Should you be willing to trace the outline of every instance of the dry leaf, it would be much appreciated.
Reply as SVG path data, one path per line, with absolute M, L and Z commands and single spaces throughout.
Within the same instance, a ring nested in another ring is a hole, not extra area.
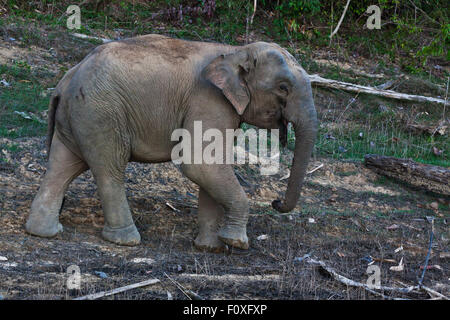
M 439 209 L 439 205 L 438 202 L 432 202 L 430 205 L 431 208 L 435 210 L 438 210 Z
M 391 271 L 400 272 L 404 270 L 403 262 L 403 258 L 402 257 L 398 265 L 396 266 L 389 267 Z
M 435 154 L 437 156 L 442 156 L 443 152 L 443 150 L 441 150 L 435 147 L 433 147 L 432 150 L 433 150 L 433 154 Z
M 263 240 L 267 240 L 268 238 L 268 236 L 266 235 L 261 235 L 257 237 L 257 240 L 262 241 Z

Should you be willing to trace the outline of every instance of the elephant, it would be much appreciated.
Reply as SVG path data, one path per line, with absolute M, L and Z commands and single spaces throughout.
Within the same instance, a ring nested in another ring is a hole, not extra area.
M 223 132 L 227 129 L 237 129 L 244 122 L 259 128 L 278 129 L 286 134 L 288 123 L 292 125 L 296 138 L 290 176 L 284 198 L 272 201 L 272 207 L 280 212 L 289 212 L 296 206 L 316 138 L 318 121 L 308 74 L 288 51 L 274 43 L 256 42 L 241 46 L 178 39 L 156 34 L 150 34 L 106 43 L 95 48 L 79 63 L 68 71 L 57 85 L 49 102 L 47 144 L 48 166 L 32 204 L 25 228 L 29 234 L 44 237 L 52 237 L 63 230 L 59 217 L 65 191 L 72 180 L 90 168 L 97 185 L 105 220 L 101 237 L 115 244 L 132 246 L 140 243 L 141 237 L 134 223 L 125 193 L 124 174 L 127 162 L 158 163 L 171 161 L 171 151 L 177 142 L 171 140 L 171 133 L 180 127 L 192 132 L 194 121 L 202 121 L 204 129 L 215 128 Z M 183 164 L 179 167 L 184 175 L 199 186 L 198 209 L 198 233 L 193 245 L 200 250 L 219 252 L 233 248 L 248 250 L 247 224 L 249 215 L 249 201 L 234 172 L 233 165 L 225 164 Z

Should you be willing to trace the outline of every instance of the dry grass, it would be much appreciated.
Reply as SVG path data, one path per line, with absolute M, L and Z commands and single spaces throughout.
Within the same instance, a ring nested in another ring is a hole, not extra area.
M 438 255 L 448 247 L 448 229 L 445 223 L 449 213 L 447 199 L 437 200 L 432 196 L 386 181 L 381 184 L 378 177 L 357 163 L 339 162 L 318 158 L 311 164 L 311 168 L 322 162 L 325 166 L 310 176 L 302 193 L 303 202 L 289 215 L 276 214 L 269 206 L 273 196 L 282 195 L 286 181 L 278 181 L 287 168 L 283 165 L 280 175 L 266 177 L 258 175 L 258 168 L 246 166 L 238 167 L 238 171 L 251 187 L 244 186 L 251 199 L 251 215 L 248 228 L 251 246 L 247 252 L 234 252 L 230 255 L 196 252 L 191 243 L 196 234 L 196 203 L 197 187 L 183 176 L 172 164 L 145 165 L 141 164 L 130 164 L 127 170 L 127 193 L 137 226 L 144 240 L 139 247 L 118 247 L 102 240 L 100 235 L 103 221 L 100 205 L 92 177 L 87 173 L 76 179 L 69 189 L 61 216 L 65 231 L 52 240 L 28 236 L 23 227 L 32 199 L 36 192 L 45 166 L 42 154 L 44 147 L 43 139 L 15 139 L 21 150 L 11 156 L 12 167 L 1 169 L 0 255 L 8 258 L 9 267 L 0 261 L 0 292 L 6 299 L 65 299 L 114 288 L 154 277 L 161 279 L 161 284 L 120 294 L 110 299 L 167 299 L 167 289 L 177 300 L 186 298 L 164 275 L 164 271 L 185 287 L 209 299 L 379 299 L 359 289 L 347 288 L 323 276 L 311 265 L 296 262 L 295 258 L 309 253 L 323 260 L 342 274 L 357 281 L 366 282 L 367 256 L 398 261 L 403 258 L 405 269 L 402 273 L 388 270 L 394 263 L 377 262 L 382 271 L 382 285 L 396 286 L 416 284 L 426 254 L 429 226 L 423 218 L 426 215 L 436 217 L 436 235 L 430 265 L 439 265 L 443 270 L 433 269 L 427 271 L 424 284 L 448 295 L 448 261 Z M 67 279 L 66 269 L 73 264 L 80 265 L 83 280 L 81 290 L 67 290 L 64 283 Z M 132 262 L 135 257 L 155 259 L 154 264 Z M 103 271 L 109 276 L 102 280 L 94 271 Z M 165 205 L 166 200 L 181 212 L 175 212 Z M 430 204 L 436 201 L 442 201 L 436 211 Z M 268 239 L 261 241 L 255 239 L 262 234 L 268 235 Z M 404 250 L 397 253 L 393 251 L 401 245 Z M 283 155 L 288 163 L 292 154 Z M 12 141 L 3 139 L 2 144 L 8 144 Z M 409 298 L 427 298 L 415 295 Z

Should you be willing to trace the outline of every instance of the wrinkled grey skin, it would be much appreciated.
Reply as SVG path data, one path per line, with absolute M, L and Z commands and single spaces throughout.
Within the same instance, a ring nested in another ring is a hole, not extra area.
M 122 245 L 136 245 L 140 243 L 140 236 L 135 226 L 125 194 L 124 171 L 128 161 L 155 163 L 170 161 L 172 149 L 177 142 L 171 141 L 171 133 L 178 128 L 185 128 L 193 133 L 193 121 L 202 120 L 203 129 L 216 128 L 225 133 L 225 129 L 237 129 L 243 121 L 261 128 L 278 128 L 285 134 L 287 122 L 291 122 L 295 131 L 296 142 L 290 178 L 284 200 L 274 200 L 272 206 L 280 212 L 288 212 L 294 208 L 299 198 L 301 187 L 316 136 L 317 120 L 309 79 L 305 72 L 288 52 L 275 44 L 259 42 L 240 47 L 211 43 L 185 41 L 157 35 L 148 35 L 101 45 L 94 50 L 80 63 L 69 71 L 59 83 L 50 103 L 48 136 L 49 148 L 49 166 L 32 206 L 26 229 L 29 233 L 44 237 L 52 237 L 62 230 L 58 217 L 65 192 L 70 182 L 81 173 L 90 167 L 96 181 L 105 217 L 103 237 L 111 242 Z M 247 198 L 234 173 L 232 165 L 182 164 L 181 171 L 199 186 L 199 234 L 194 242 L 197 248 L 213 251 L 221 251 L 227 246 L 248 249 L 246 229 L 249 207 Z

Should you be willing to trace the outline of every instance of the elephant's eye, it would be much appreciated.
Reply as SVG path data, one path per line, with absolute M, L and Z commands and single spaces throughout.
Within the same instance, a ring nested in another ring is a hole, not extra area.
M 281 84 L 279 87 L 279 89 L 287 94 L 288 92 L 288 88 L 285 84 Z

